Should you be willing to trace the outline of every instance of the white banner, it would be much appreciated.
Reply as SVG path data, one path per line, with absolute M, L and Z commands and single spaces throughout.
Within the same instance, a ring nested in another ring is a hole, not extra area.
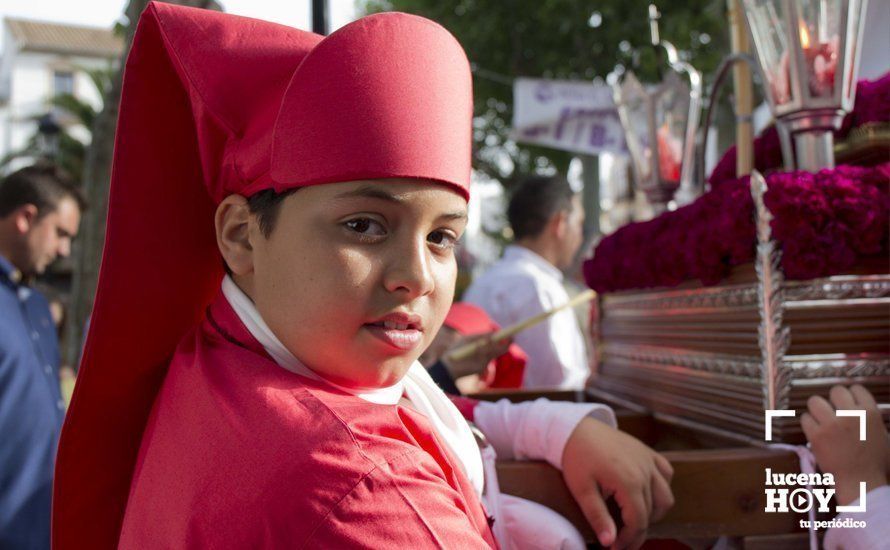
M 585 82 L 517 78 L 514 82 L 514 112 L 511 136 L 516 141 L 585 154 L 613 153 L 626 154 L 623 131 L 614 105 L 611 87 Z

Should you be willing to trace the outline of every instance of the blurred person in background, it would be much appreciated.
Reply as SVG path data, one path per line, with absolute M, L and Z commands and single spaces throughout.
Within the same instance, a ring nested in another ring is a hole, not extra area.
M 56 329 L 60 349 L 64 349 L 64 330 L 67 319 L 68 304 L 66 295 L 57 288 L 43 281 L 34 285 L 33 289 L 44 296 L 48 302 L 50 313 Z M 71 399 L 76 379 L 76 370 L 71 364 L 61 363 L 59 369 L 59 374 L 62 397 L 67 411 Z
M 419 358 L 437 384 L 447 393 L 454 395 L 473 393 L 487 389 L 520 388 L 527 358 L 525 353 L 509 339 L 495 341 L 490 338 L 501 328 L 489 318 L 485 311 L 475 305 L 463 302 L 455 302 L 451 307 L 443 325 L 430 345 Z M 449 354 L 464 346 L 482 340 L 484 344 L 478 345 L 474 353 L 464 358 L 457 359 Z
M 0 549 L 47 549 L 49 545 L 52 478 L 57 441 L 65 410 L 59 384 L 60 358 L 57 329 L 47 299 L 31 286 L 32 279 L 41 274 L 58 257 L 69 256 L 72 238 L 77 234 L 84 203 L 79 191 L 62 171 L 51 165 L 34 165 L 12 173 L 0 182 L 0 435 Z
M 584 212 L 580 197 L 562 176 L 533 176 L 521 182 L 511 197 L 508 209 L 508 220 L 514 235 L 514 244 L 507 246 L 501 259 L 472 283 L 463 296 L 464 301 L 478 305 L 500 326 L 509 326 L 566 303 L 570 299 L 563 283 L 563 270 L 571 265 L 583 241 Z M 528 355 L 523 381 L 523 388 L 550 388 L 575 389 L 583 387 L 590 373 L 582 329 L 572 309 L 565 309 L 536 325 L 517 334 L 514 342 Z

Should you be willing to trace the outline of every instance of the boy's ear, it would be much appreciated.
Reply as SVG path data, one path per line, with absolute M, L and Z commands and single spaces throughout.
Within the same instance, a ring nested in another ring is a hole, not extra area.
M 215 228 L 218 247 L 228 267 L 234 275 L 245 275 L 253 271 L 253 249 L 249 239 L 249 226 L 251 217 L 247 201 L 242 195 L 229 195 L 218 206 L 215 215 Z

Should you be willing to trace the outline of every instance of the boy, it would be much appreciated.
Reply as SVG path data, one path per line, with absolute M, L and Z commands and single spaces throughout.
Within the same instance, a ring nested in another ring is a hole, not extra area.
M 382 14 L 359 20 L 326 38 L 254 20 L 152 3 L 143 16 L 128 61 L 118 129 L 105 255 L 81 375 L 61 439 L 55 493 L 53 543 L 58 547 L 322 547 L 495 547 L 489 514 L 497 516 L 498 498 L 480 499 L 498 496 L 468 425 L 416 360 L 438 330 L 452 300 L 456 271 L 452 247 L 465 228 L 472 103 L 468 62 L 456 41 L 436 23 L 403 14 Z M 604 423 L 610 413 L 584 404 L 567 414 L 541 413 L 551 425 L 534 433 L 507 425 L 493 431 L 519 455 L 547 459 L 559 466 L 604 543 L 640 544 L 646 524 L 670 506 L 670 467 L 664 459 Z M 489 408 L 489 425 L 546 409 L 546 404 L 515 408 L 504 404 Z M 625 526 L 617 534 L 599 490 L 619 502 Z M 509 535 L 494 521 L 500 544 L 510 546 Z

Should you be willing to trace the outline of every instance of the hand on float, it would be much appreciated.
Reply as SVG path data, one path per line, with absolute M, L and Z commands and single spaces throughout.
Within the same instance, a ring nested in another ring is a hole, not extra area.
M 829 401 L 820 396 L 812 396 L 807 402 L 808 412 L 801 416 L 801 426 L 807 438 L 820 469 L 835 476 L 836 498 L 839 505 L 848 505 L 860 497 L 859 483 L 864 480 L 868 491 L 887 484 L 887 461 L 890 454 L 890 441 L 874 398 L 863 386 L 855 385 L 849 388 L 838 385 L 830 389 Z M 865 410 L 866 440 L 860 441 L 859 417 L 837 417 L 835 410 Z
M 576 428 L 567 442 L 563 456 L 563 475 L 568 487 L 597 536 L 601 545 L 619 549 L 640 547 L 645 540 L 648 525 L 660 519 L 675 504 L 670 485 L 674 470 L 668 461 L 638 440 L 593 418 L 585 418 Z M 605 501 L 612 496 L 620 508 L 623 527 L 616 535 L 617 528 L 607 509 Z
M 493 340 L 495 333 L 491 333 L 464 337 L 456 341 L 442 357 L 442 361 L 454 379 L 469 375 L 481 374 L 490 361 L 506 353 L 512 342 L 511 337 L 499 340 Z M 473 350 L 470 354 L 457 357 L 449 351 L 464 348 L 472 345 Z

